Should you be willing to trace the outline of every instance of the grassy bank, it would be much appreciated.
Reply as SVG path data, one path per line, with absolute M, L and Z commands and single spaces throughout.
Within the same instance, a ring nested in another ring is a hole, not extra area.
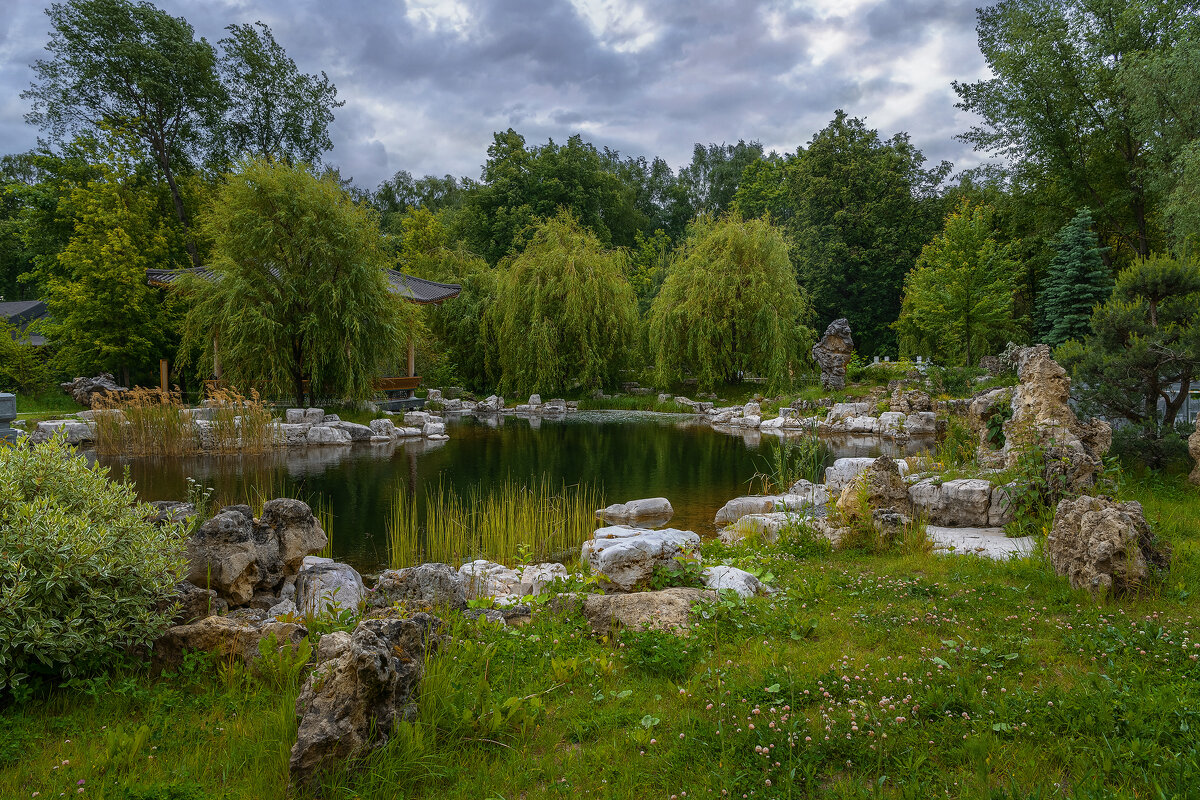
M 705 546 L 705 562 L 725 561 L 768 573 L 780 591 L 770 598 L 718 603 L 685 640 L 658 634 L 620 634 L 614 639 L 592 637 L 581 618 L 536 610 L 532 625 L 509 630 L 447 616 L 450 640 L 428 667 L 418 721 L 399 730 L 387 747 L 327 781 L 325 796 L 343 798 L 686 797 L 1116 798 L 1188 796 L 1200 778 L 1200 752 L 1194 731 L 1200 723 L 1200 672 L 1195 627 L 1200 608 L 1200 493 L 1177 478 L 1133 479 L 1125 489 L 1175 548 L 1171 576 L 1142 596 L 1098 601 L 1069 587 L 1037 559 L 995 563 L 974 558 L 831 553 L 801 538 L 767 548 Z M 135 666 L 58 689 L 0 713 L 0 797 L 69 794 L 109 798 L 254 798 L 282 796 L 293 731 L 294 682 L 277 674 L 269 680 L 198 658 L 176 674 L 154 679 Z

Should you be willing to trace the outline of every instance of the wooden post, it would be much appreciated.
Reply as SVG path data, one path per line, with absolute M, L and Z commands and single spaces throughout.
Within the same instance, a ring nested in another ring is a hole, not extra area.
M 410 339 L 408 343 L 408 369 L 407 373 L 408 377 L 415 377 L 415 340 Z
M 168 392 L 168 359 L 160 359 L 160 384 L 161 390 L 164 394 Z

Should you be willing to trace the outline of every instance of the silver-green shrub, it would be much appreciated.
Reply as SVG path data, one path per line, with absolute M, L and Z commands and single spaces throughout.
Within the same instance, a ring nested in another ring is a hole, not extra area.
M 0 445 L 0 691 L 16 689 L 31 673 L 74 676 L 102 663 L 104 659 L 128 647 L 152 642 L 166 625 L 171 612 L 169 600 L 186 570 L 185 529 L 182 524 L 155 525 L 147 521 L 153 510 L 139 504 L 132 486 L 110 480 L 106 469 L 89 464 L 59 438 L 33 447 Z

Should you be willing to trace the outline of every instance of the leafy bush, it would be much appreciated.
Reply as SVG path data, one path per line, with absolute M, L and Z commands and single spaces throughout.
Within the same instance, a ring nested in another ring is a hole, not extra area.
M 0 689 L 17 690 L 31 673 L 72 676 L 88 670 L 127 647 L 149 643 L 163 630 L 173 609 L 163 608 L 186 570 L 183 523 L 157 527 L 146 520 L 152 511 L 138 504 L 133 487 L 109 480 L 106 470 L 89 464 L 59 439 L 28 448 L 0 446 L 0 607 Z
M 930 388 L 931 394 L 946 394 L 954 396 L 966 396 L 975 391 L 975 381 L 986 374 L 983 370 L 970 366 L 960 367 L 931 367 L 926 374 Z
M 0 321 L 0 391 L 31 394 L 43 391 L 50 386 L 50 374 L 41 350 L 30 342 L 27 336 L 6 323 Z
M 1194 427 L 1188 422 L 1179 422 L 1171 428 L 1164 427 L 1160 436 L 1155 430 L 1153 425 L 1121 425 L 1114 429 L 1111 450 L 1124 464 L 1141 465 L 1153 470 L 1185 471 L 1190 468 L 1190 459 L 1188 455 L 1188 437 Z

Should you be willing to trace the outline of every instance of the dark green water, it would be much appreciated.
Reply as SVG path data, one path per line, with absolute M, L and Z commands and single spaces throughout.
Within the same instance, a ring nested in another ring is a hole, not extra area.
M 386 522 L 395 492 L 402 486 L 411 494 L 438 482 L 463 494 L 471 484 L 495 485 L 510 476 L 522 484 L 544 475 L 569 484 L 585 481 L 601 489 L 606 503 L 658 496 L 668 497 L 676 511 L 670 525 L 706 535 L 715 531 L 713 516 L 728 499 L 748 493 L 751 479 L 765 465 L 766 449 L 774 437 L 753 431 L 740 435 L 718 432 L 690 417 L 629 412 L 581 412 L 558 420 L 503 417 L 485 422 L 470 416 L 448 420 L 449 441 L 315 448 L 258 458 L 219 456 L 166 459 L 99 458 L 117 476 L 127 467 L 143 500 L 184 499 L 187 477 L 213 488 L 221 502 L 247 502 L 258 495 L 300 497 L 311 502 L 321 496 L 332 508 L 334 516 L 334 556 L 366 572 L 386 566 Z M 903 447 L 869 439 L 830 441 L 836 457 L 904 453 Z

